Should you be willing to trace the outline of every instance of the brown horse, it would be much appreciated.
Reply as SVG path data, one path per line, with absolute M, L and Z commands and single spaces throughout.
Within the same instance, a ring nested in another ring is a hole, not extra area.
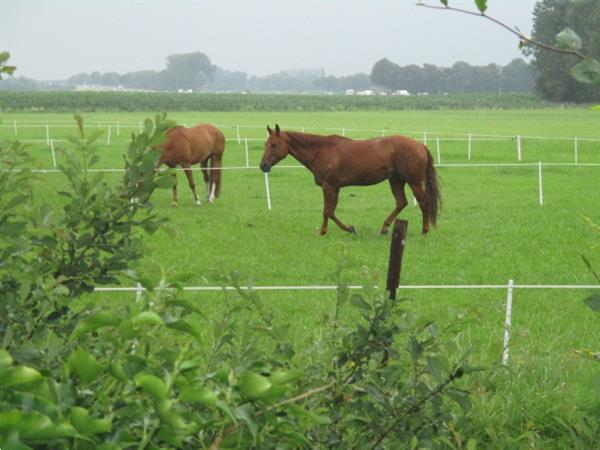
M 354 140 L 340 136 L 322 136 L 297 132 L 282 131 L 277 124 L 274 131 L 267 125 L 269 136 L 265 144 L 265 149 L 260 165 L 261 170 L 266 173 L 289 153 L 312 172 L 316 184 L 322 187 L 324 199 L 323 221 L 320 234 L 327 234 L 328 220 L 331 219 L 344 231 L 355 233 L 354 227 L 345 225 L 336 217 L 335 212 L 340 188 L 352 185 L 365 186 L 379 183 L 387 179 L 396 200 L 396 207 L 383 223 L 381 234 L 386 233 L 393 220 L 408 203 L 403 188 L 408 183 L 422 211 L 423 224 L 422 229 L 423 234 L 428 233 L 430 221 L 435 226 L 441 200 L 438 179 L 431 154 L 424 144 L 403 136 L 393 136 L 363 140 Z
M 210 124 L 203 124 L 188 128 L 178 126 L 171 129 L 167 132 L 167 140 L 161 145 L 162 155 L 159 162 L 159 166 L 165 164 L 172 168 L 181 165 L 186 175 L 197 206 L 201 203 L 196 191 L 191 165 L 200 163 L 207 190 L 207 199 L 209 203 L 213 203 L 215 198 L 220 194 L 222 160 L 225 144 L 225 138 L 220 130 Z M 173 187 L 173 206 L 177 206 L 178 202 L 176 183 Z M 210 168 L 207 166 L 210 160 Z

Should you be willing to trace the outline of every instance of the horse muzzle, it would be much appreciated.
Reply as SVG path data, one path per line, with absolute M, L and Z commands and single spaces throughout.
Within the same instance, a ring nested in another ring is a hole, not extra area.
M 266 162 L 262 162 L 261 161 L 260 168 L 264 173 L 269 173 L 271 169 L 272 165 L 270 163 Z

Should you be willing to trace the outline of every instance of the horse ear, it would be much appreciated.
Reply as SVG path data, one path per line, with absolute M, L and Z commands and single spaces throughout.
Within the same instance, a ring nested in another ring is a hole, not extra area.
M 275 125 L 275 130 L 278 137 L 280 134 L 280 128 L 278 124 Z
M 267 125 L 267 130 L 269 135 L 272 135 L 273 134 L 273 130 L 271 129 L 269 125 Z

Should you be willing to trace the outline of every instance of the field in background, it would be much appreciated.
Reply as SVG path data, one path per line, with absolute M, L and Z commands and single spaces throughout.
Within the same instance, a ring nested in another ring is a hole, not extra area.
M 266 124 L 326 134 L 343 134 L 358 138 L 397 132 L 423 139 L 425 131 L 429 147 L 437 161 L 437 138 L 440 142 L 443 207 L 438 226 L 426 237 L 420 236 L 421 214 L 411 203 L 399 216 L 410 221 L 401 282 L 406 285 L 506 284 L 510 278 L 518 284 L 594 284 L 594 280 L 580 258 L 588 253 L 597 268 L 600 260 L 590 249 L 597 240 L 583 217 L 600 224 L 600 167 L 583 164 L 600 164 L 600 141 L 573 138 L 600 138 L 600 113 L 583 110 L 543 110 L 531 111 L 356 112 L 334 113 L 172 113 L 168 117 L 185 124 L 208 122 L 220 125 L 228 138 L 224 167 L 246 167 L 246 137 L 250 169 L 224 169 L 222 197 L 214 204 L 195 207 L 183 176 L 179 173 L 180 207 L 171 208 L 171 191 L 157 191 L 153 198 L 158 212 L 169 219 L 176 236 L 161 230 L 146 239 L 149 253 L 139 269 L 156 272 L 156 263 L 173 272 L 190 271 L 188 285 L 216 285 L 220 275 L 238 271 L 244 281 L 258 286 L 332 284 L 341 248 L 346 248 L 348 259 L 344 279 L 351 284 L 363 284 L 365 266 L 376 279 L 384 280 L 390 239 L 377 234 L 383 221 L 393 207 L 393 198 L 386 183 L 369 188 L 343 188 L 337 213 L 341 220 L 358 228 L 355 236 L 346 234 L 331 224 L 327 237 L 316 235 L 321 222 L 322 195 L 307 169 L 275 167 L 269 176 L 273 210 L 267 210 L 263 175 L 256 167 L 261 156 Z M 525 418 L 535 409 L 559 416 L 575 404 L 579 408 L 591 402 L 593 364 L 573 356 L 573 349 L 597 347 L 597 320 L 581 302 L 589 291 L 516 289 L 514 297 L 510 371 L 502 392 L 513 421 Z M 473 359 L 487 366 L 500 362 L 506 289 L 476 289 L 472 290 L 412 290 L 399 293 L 410 298 L 408 308 L 439 323 L 461 328 L 462 350 L 473 349 Z M 311 347 L 333 306 L 335 291 L 278 291 L 263 293 L 279 320 L 289 323 L 293 337 Z M 19 140 L 40 140 L 30 146 L 40 168 L 53 168 L 52 154 L 46 143 L 46 123 L 60 164 L 62 140 L 75 129 L 60 127 L 72 120 L 69 114 L 3 114 L 0 139 L 13 138 L 15 121 Z M 106 133 L 98 140 L 102 155 L 98 168 L 121 168 L 128 137 L 150 113 L 103 113 L 84 115 L 87 129 L 112 126 L 110 144 Z M 61 174 L 40 174 L 40 194 L 53 199 L 61 186 Z M 222 292 L 185 293 L 204 304 L 208 314 L 218 314 Z M 539 205 L 537 162 L 574 164 L 576 147 L 579 166 L 543 166 L 544 206 Z M 442 164 L 517 163 L 517 136 L 522 136 L 521 166 L 453 167 Z M 132 301 L 135 294 L 101 294 L 94 294 L 94 301 Z M 470 162 L 468 158 L 468 133 L 472 134 Z M 120 173 L 106 173 L 107 180 L 119 178 Z M 290 157 L 280 164 L 297 165 Z M 200 173 L 195 179 L 204 193 Z

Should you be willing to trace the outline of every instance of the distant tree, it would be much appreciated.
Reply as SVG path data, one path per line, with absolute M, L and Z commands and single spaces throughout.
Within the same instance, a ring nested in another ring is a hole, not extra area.
M 531 92 L 534 88 L 534 84 L 533 69 L 531 65 L 527 63 L 521 58 L 516 58 L 503 68 L 500 75 L 501 87 L 501 91 L 518 92 Z
M 544 0 L 537 3 L 533 13 L 534 17 L 533 38 L 540 41 L 553 42 L 556 35 L 567 27 L 577 33 L 580 37 L 581 52 L 600 60 L 600 0 Z M 575 56 L 545 51 L 538 47 L 531 47 L 527 50 L 534 58 L 532 63 L 536 76 L 536 88 L 543 97 L 550 100 L 583 102 L 600 100 L 600 90 L 598 86 L 581 83 L 574 79 L 571 72 L 580 59 Z
M 358 90 L 365 90 L 373 87 L 373 83 L 367 74 L 362 73 L 358 73 L 353 75 L 339 77 L 329 76 L 319 78 L 313 81 L 313 85 L 317 88 L 322 90 L 334 92 L 344 92 L 349 89 Z
M 166 87 L 173 89 L 194 89 L 198 90 L 212 78 L 216 71 L 216 68 L 205 54 L 200 52 L 192 53 L 168 55 L 165 79 L 168 84 Z
M 376 85 L 381 87 L 388 92 L 391 92 L 397 89 L 400 89 L 398 81 L 399 81 L 399 77 L 400 67 L 386 58 L 384 58 L 376 62 L 373 67 L 370 76 L 371 81 Z

